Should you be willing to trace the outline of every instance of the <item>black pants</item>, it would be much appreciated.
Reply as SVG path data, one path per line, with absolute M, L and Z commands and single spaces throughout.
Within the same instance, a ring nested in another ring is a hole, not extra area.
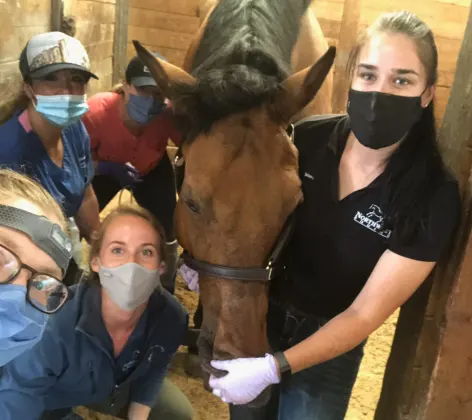
M 139 205 L 152 213 L 161 223 L 165 229 L 167 242 L 174 241 L 175 237 L 173 220 L 176 203 L 176 192 L 174 171 L 167 153 L 166 152 L 158 165 L 142 178 L 142 182 L 136 184 L 133 188 L 133 195 Z M 100 212 L 122 188 L 116 180 L 106 175 L 97 175 L 93 181 L 93 187 L 98 200 Z

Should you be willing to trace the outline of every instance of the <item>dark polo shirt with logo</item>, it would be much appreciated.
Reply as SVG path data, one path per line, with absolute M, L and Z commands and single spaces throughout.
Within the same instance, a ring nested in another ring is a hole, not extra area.
M 423 261 L 436 261 L 448 245 L 460 215 L 460 201 L 457 183 L 451 176 L 446 175 L 430 205 L 429 225 L 405 245 L 396 234 L 395 227 L 385 224 L 386 217 L 380 203 L 381 194 L 386 174 L 382 174 L 368 186 L 351 194 L 339 202 L 338 195 L 338 171 L 340 159 L 350 131 L 348 116 L 315 116 L 300 122 L 295 128 L 295 143 L 299 151 L 300 176 L 305 199 L 298 209 L 297 220 L 294 236 L 288 251 L 287 272 L 292 284 L 291 302 L 298 310 L 320 316 L 332 317 L 347 309 L 360 292 L 384 251 L 388 249 L 407 258 Z

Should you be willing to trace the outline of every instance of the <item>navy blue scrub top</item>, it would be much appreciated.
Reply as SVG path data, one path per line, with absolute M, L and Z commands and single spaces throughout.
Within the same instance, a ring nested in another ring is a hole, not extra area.
M 63 129 L 62 136 L 64 151 L 63 166 L 59 167 L 50 159 L 38 135 L 32 131 L 27 110 L 16 114 L 4 124 L 0 126 L 0 166 L 9 168 L 27 175 L 41 183 L 45 188 L 62 207 L 67 217 L 74 217 L 81 205 L 85 190 L 92 181 L 94 173 L 94 168 L 90 152 L 90 138 L 81 120 Z

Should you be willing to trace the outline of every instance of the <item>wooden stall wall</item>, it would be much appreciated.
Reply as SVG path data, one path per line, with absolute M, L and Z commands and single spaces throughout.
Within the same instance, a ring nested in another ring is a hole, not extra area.
M 128 42 L 128 58 L 132 58 L 136 53 L 132 44 L 132 40 L 137 40 L 151 50 L 158 52 L 167 58 L 170 62 L 179 66 L 183 64 L 185 53 L 192 39 L 193 35 L 197 32 L 199 26 L 198 7 L 201 1 L 197 0 L 130 0 Z
M 13 100 L 21 88 L 21 79 L 18 66 L 18 59 L 22 49 L 30 37 L 42 32 L 48 31 L 50 26 L 51 8 L 51 0 L 8 0 L 0 2 L 0 38 L 2 41 L 0 44 L 0 90 L 2 93 L 0 96 L 0 107 Z
M 441 120 L 444 113 L 454 76 L 457 58 L 463 36 L 469 10 L 469 0 L 356 0 L 313 0 L 312 6 L 323 30 L 330 44 L 338 46 L 338 53 L 335 71 L 335 91 L 333 97 L 333 109 L 338 112 L 343 111 L 345 107 L 348 87 L 344 72 L 344 68 L 350 49 L 355 41 L 357 33 L 375 20 L 381 13 L 402 10 L 407 10 L 415 13 L 431 27 L 435 36 L 439 54 L 439 78 L 436 96 L 436 109 L 437 117 Z
M 116 0 L 64 0 L 64 15 L 71 15 L 76 17 L 77 21 L 77 31 L 75 37 L 83 43 L 87 50 L 90 58 L 92 71 L 99 77 L 98 81 L 91 79 L 89 90 L 89 95 L 93 94 L 97 92 L 109 90 L 112 86 L 113 68 L 113 47 L 115 24 L 115 10 Z

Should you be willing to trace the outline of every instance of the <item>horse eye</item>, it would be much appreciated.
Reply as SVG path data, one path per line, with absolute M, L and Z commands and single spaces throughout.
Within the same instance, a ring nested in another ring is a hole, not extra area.
M 200 214 L 200 209 L 197 203 L 194 201 L 190 199 L 189 199 L 185 201 L 185 202 L 188 207 L 192 212 Z

